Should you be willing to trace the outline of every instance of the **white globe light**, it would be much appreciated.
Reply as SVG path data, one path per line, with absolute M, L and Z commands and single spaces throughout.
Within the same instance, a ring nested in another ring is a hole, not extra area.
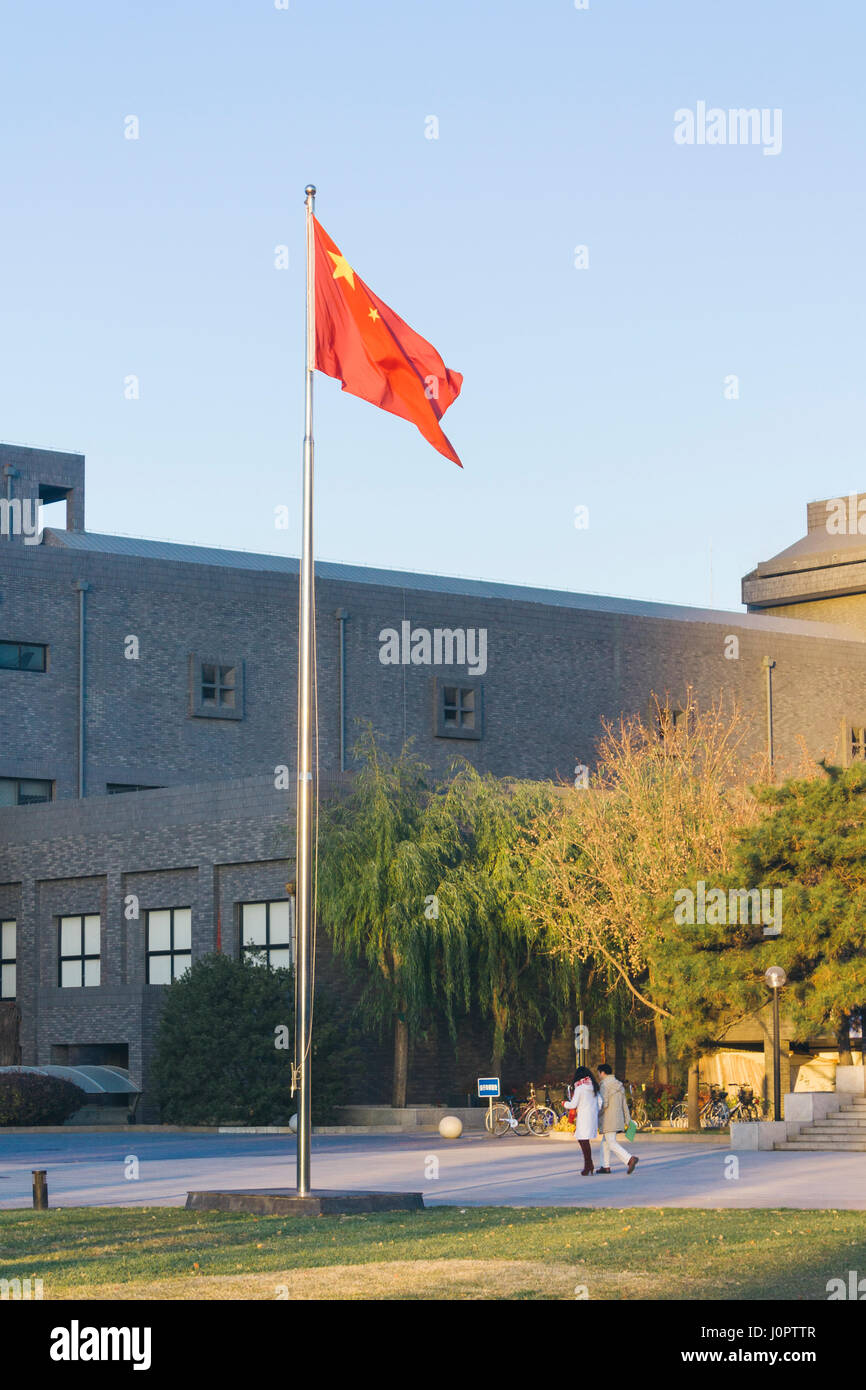
M 289 1124 L 289 1128 L 291 1132 L 296 1134 L 298 1129 L 298 1116 L 296 1112 L 290 1119 Z
M 777 989 L 781 988 L 785 985 L 787 978 L 786 973 L 782 967 L 776 966 L 767 969 L 765 976 L 766 983 L 773 989 Z
M 440 1120 L 438 1128 L 440 1136 L 446 1139 L 457 1139 L 462 1136 L 463 1128 L 463 1121 L 458 1117 L 450 1115 L 444 1117 Z

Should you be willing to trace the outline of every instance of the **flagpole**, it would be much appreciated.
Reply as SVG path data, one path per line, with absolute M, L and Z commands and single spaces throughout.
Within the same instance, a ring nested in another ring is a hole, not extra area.
M 315 301 L 313 217 L 316 188 L 310 184 L 305 191 L 306 213 L 306 339 L 305 362 L 305 427 L 303 457 L 303 531 L 301 560 L 298 677 L 298 769 L 296 835 L 296 926 L 295 1055 L 299 1084 L 297 1144 L 297 1195 L 310 1193 L 310 1116 L 311 1010 L 310 983 L 313 896 L 313 476 L 313 375 L 315 359 Z

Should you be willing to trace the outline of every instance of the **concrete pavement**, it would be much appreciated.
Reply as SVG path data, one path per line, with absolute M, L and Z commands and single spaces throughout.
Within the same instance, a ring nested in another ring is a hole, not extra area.
M 418 1136 L 314 1136 L 312 1150 L 313 1183 L 316 1188 L 422 1190 L 427 1205 L 753 1207 L 786 1207 L 866 1209 L 866 1174 L 861 1154 L 731 1152 L 726 1136 L 684 1140 L 639 1135 L 632 1149 L 641 1159 L 632 1177 L 619 1165 L 610 1176 L 579 1177 L 581 1159 L 576 1145 L 524 1138 L 469 1135 L 451 1143 L 429 1134 Z M 0 1209 L 31 1206 L 31 1169 L 46 1168 L 51 1206 L 183 1205 L 189 1189 L 283 1187 L 294 1185 L 295 1141 L 281 1135 L 250 1136 L 137 1133 L 133 1128 L 120 1134 L 0 1135 Z M 600 1163 L 600 1146 L 595 1145 L 595 1163 Z

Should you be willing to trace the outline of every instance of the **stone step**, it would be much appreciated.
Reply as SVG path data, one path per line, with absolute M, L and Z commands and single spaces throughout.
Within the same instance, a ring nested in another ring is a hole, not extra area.
M 847 1152 L 849 1151 L 866 1152 L 866 1137 L 859 1139 L 851 1139 L 843 1138 L 835 1139 L 815 1137 L 810 1139 L 805 1137 L 783 1141 L 777 1141 L 774 1145 L 774 1150 L 795 1151 Z

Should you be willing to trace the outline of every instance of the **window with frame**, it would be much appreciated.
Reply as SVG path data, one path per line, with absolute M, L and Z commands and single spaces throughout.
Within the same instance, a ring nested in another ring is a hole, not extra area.
M 193 716 L 227 719 L 242 719 L 244 711 L 244 662 L 205 658 L 194 655 L 190 659 L 190 711 Z
M 47 780 L 0 777 L 0 807 L 5 807 L 44 803 L 53 801 L 53 782 Z
M 70 988 L 99 986 L 101 977 L 100 918 L 98 914 L 64 916 L 59 919 L 58 982 L 61 987 Z
M 866 726 L 849 726 L 849 759 L 850 763 L 866 761 Z
M 191 909 L 187 907 L 146 911 L 146 941 L 147 983 L 152 984 L 169 984 L 184 974 L 191 964 Z
M 240 904 L 241 950 L 255 962 L 273 968 L 290 968 L 292 964 L 293 899 Z
M 0 999 L 7 1000 L 16 998 L 17 980 L 17 921 L 13 919 L 0 920 Z
M 480 739 L 483 734 L 483 687 L 478 683 L 471 684 L 446 681 L 437 678 L 434 683 L 434 727 L 436 736 L 469 739 Z
M 0 670 L 9 670 L 30 671 L 44 673 L 47 669 L 47 645 L 0 640 Z

